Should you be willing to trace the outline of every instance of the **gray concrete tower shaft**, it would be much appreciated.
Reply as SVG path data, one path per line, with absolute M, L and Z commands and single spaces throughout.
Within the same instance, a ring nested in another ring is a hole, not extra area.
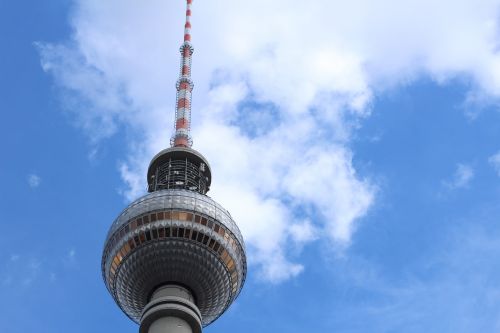
M 150 301 L 146 306 L 143 312 L 141 320 L 140 333 L 201 333 L 201 315 L 197 307 L 194 302 L 194 298 L 190 291 L 183 287 L 176 285 L 166 285 L 157 289 L 153 294 Z

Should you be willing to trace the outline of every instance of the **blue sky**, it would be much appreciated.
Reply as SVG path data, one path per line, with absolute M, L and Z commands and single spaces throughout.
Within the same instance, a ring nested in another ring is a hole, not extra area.
M 336 1 L 290 1 L 286 9 L 281 0 L 268 5 L 262 0 L 236 3 L 238 10 L 230 16 L 221 11 L 234 1 L 214 0 L 213 4 L 196 0 L 193 8 L 194 80 L 193 146 L 208 156 L 215 174 L 210 195 L 231 211 L 246 239 L 250 262 L 248 280 L 237 302 L 205 332 L 287 332 L 494 332 L 500 331 L 500 133 L 498 53 L 498 1 L 444 1 L 438 5 L 428 1 L 381 1 L 376 8 L 362 0 L 346 4 Z M 0 66 L 0 147 L 3 158 L 0 167 L 0 210 L 4 237 L 0 247 L 0 332 L 137 332 L 137 327 L 119 311 L 104 287 L 100 271 L 101 249 L 108 227 L 128 202 L 144 192 L 145 167 L 155 152 L 168 145 L 172 123 L 184 4 L 157 0 L 139 7 L 134 1 L 51 1 L 47 3 L 26 0 L 0 2 L 1 57 Z

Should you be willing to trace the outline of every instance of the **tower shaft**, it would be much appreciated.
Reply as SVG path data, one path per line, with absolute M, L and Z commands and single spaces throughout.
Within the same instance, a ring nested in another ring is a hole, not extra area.
M 191 44 L 191 10 L 192 0 L 186 0 L 187 4 L 184 37 L 184 41 L 180 48 L 181 55 L 180 74 L 176 87 L 177 89 L 176 105 L 175 120 L 175 133 L 171 140 L 171 145 L 174 147 L 192 147 L 192 140 L 190 135 L 191 115 L 191 111 L 192 91 L 194 86 L 191 77 L 191 71 L 192 55 L 194 50 Z
M 192 329 L 186 321 L 180 318 L 176 317 L 162 317 L 154 322 L 149 329 L 149 333 L 193 333 Z
M 144 309 L 141 321 L 140 333 L 201 333 L 201 315 L 198 309 L 194 303 L 193 295 L 186 289 L 177 285 L 166 285 L 157 289 L 153 294 L 150 301 Z

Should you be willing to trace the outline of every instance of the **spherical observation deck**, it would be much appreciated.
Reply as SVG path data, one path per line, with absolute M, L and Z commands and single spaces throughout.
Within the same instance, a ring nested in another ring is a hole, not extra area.
M 204 194 L 210 184 L 210 168 L 202 156 L 191 149 L 174 148 L 165 151 L 154 157 L 147 176 L 151 192 L 132 203 L 121 213 L 111 226 L 106 239 L 102 260 L 102 273 L 106 286 L 120 308 L 134 321 L 140 323 L 146 306 L 152 299 L 152 295 L 161 287 L 167 285 L 179 285 L 190 291 L 201 316 L 201 325 L 206 326 L 219 317 L 237 297 L 244 283 L 246 275 L 246 259 L 243 238 L 236 224 L 226 210 L 209 197 Z M 190 183 L 177 180 L 169 183 L 169 175 L 186 180 L 189 176 L 184 173 L 189 172 L 195 176 Z M 158 185 L 157 178 L 150 176 L 159 174 L 159 170 L 164 170 L 164 183 Z M 177 173 L 170 172 L 176 163 Z M 176 185 L 165 189 L 164 184 Z M 182 168 L 177 165 L 179 161 L 184 163 Z

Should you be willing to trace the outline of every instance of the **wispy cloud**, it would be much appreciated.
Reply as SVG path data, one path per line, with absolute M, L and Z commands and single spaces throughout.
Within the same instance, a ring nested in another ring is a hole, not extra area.
M 470 183 L 473 179 L 475 175 L 474 169 L 470 165 L 462 164 L 457 164 L 455 172 L 451 180 L 444 181 L 443 184 L 448 188 L 452 190 L 464 188 L 468 187 Z
M 67 253 L 63 259 L 63 262 L 66 267 L 71 268 L 78 268 L 77 253 L 75 249 L 70 249 Z
M 0 261 L 0 287 L 16 287 L 29 288 L 48 281 L 53 282 L 57 279 L 59 275 L 73 271 L 79 267 L 78 264 L 77 251 L 74 249 L 69 249 L 64 255 L 54 257 L 22 253 L 13 253 L 4 260 L 6 261 Z
M 29 174 L 27 178 L 27 181 L 29 186 L 34 189 L 39 187 L 41 183 L 42 180 L 40 176 L 36 174 Z
M 499 152 L 495 154 L 489 158 L 489 162 L 496 171 L 499 176 L 500 176 L 500 150 Z
M 25 269 L 26 269 L 26 274 L 21 280 L 23 285 L 26 286 L 31 286 L 33 282 L 37 279 L 40 273 L 42 267 L 42 263 L 38 259 L 32 258 L 28 263 Z
M 5 287 L 15 286 L 30 287 L 40 276 L 43 267 L 42 262 L 39 258 L 32 256 L 22 256 L 18 254 L 12 254 L 7 262 L 1 265 L 2 269 L 0 273 L 1 284 Z
M 481 217 L 478 221 L 474 220 L 467 224 L 455 223 L 453 229 L 446 231 L 437 246 L 433 245 L 434 250 L 425 254 L 420 262 L 414 262 L 387 276 L 381 267 L 357 258 L 344 268 L 341 263 L 335 263 L 339 266 L 337 274 L 348 281 L 348 288 L 354 288 L 360 295 L 365 291 L 371 296 L 360 302 L 347 299 L 344 304 L 339 304 L 335 326 L 346 332 L 366 332 L 369 326 L 371 332 L 404 332 L 413 333 L 428 332 L 432 333 L 449 332 L 497 332 L 500 328 L 500 283 L 495 277 L 500 274 L 500 265 L 497 259 L 500 254 L 500 246 L 498 242 L 499 230 L 490 227 L 495 224 L 490 224 L 488 229 L 480 225 L 482 221 L 492 219 L 487 217 Z

